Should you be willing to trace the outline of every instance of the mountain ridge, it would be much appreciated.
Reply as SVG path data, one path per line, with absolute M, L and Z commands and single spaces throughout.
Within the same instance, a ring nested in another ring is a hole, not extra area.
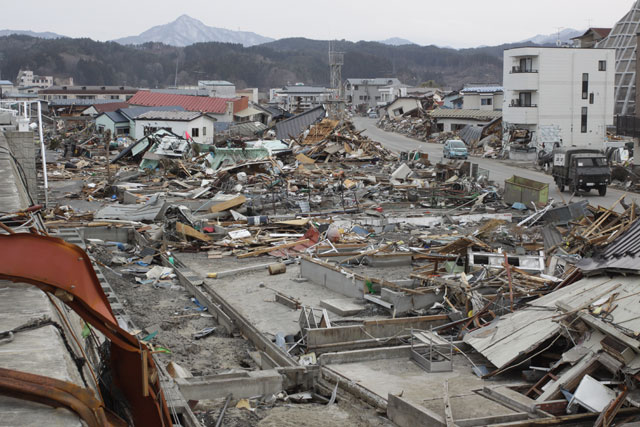
M 169 23 L 155 26 L 137 35 L 120 38 L 112 40 L 117 43 L 125 45 L 138 45 L 150 42 L 161 42 L 168 45 L 185 47 L 196 43 L 211 42 L 237 43 L 247 47 L 265 43 L 275 40 L 273 38 L 262 36 L 253 32 L 228 30 L 223 28 L 208 26 L 199 20 L 184 14 L 173 21 Z

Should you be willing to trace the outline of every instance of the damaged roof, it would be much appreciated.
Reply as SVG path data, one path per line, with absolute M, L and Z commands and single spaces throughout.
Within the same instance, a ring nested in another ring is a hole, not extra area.
M 640 220 L 635 220 L 629 228 L 609 244 L 605 248 L 601 253 L 591 258 L 585 258 L 579 261 L 576 265 L 584 273 L 589 274 L 606 271 L 626 271 L 638 274 L 640 267 Z
M 280 122 L 275 125 L 276 132 L 276 136 L 281 139 L 291 138 L 295 138 L 311 125 L 319 121 L 324 118 L 326 112 L 323 106 L 319 106 L 312 109 Z

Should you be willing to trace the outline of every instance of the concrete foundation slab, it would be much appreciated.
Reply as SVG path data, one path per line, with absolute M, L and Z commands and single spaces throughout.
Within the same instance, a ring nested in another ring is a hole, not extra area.
M 330 311 L 341 316 L 352 316 L 360 312 L 365 308 L 364 305 L 353 302 L 351 299 L 327 299 L 320 302 L 321 307 L 325 308 Z

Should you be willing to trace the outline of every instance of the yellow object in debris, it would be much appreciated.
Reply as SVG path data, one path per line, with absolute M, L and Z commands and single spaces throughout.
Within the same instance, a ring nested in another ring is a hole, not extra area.
M 253 407 L 252 409 L 248 399 L 240 399 L 236 405 L 236 408 L 241 409 L 246 409 L 250 411 L 254 411 Z
M 214 272 L 215 273 L 209 273 L 207 274 L 207 278 L 217 279 L 216 278 L 218 273 Z
M 471 318 L 469 317 L 473 317 L 473 310 L 470 310 L 468 313 L 468 317 Z

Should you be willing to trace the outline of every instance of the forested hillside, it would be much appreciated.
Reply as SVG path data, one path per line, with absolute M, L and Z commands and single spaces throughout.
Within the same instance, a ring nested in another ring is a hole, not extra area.
M 0 37 L 0 70 L 3 78 L 14 79 L 20 68 L 31 69 L 37 74 L 72 77 L 77 84 L 128 85 L 142 87 L 161 87 L 174 84 L 177 61 L 178 67 L 178 84 L 194 84 L 201 79 L 219 79 L 232 81 L 239 87 L 257 87 L 263 89 L 301 82 L 318 85 L 327 85 L 329 80 L 328 59 L 328 42 L 301 38 L 290 38 L 245 48 L 238 44 L 218 43 L 199 43 L 184 47 L 175 47 L 157 43 L 149 43 L 139 46 L 125 46 L 112 42 L 97 42 L 90 39 L 43 39 L 20 35 Z M 415 45 L 392 46 L 376 42 L 356 42 L 340 41 L 335 43 L 336 49 L 346 53 L 342 78 L 398 77 L 405 84 L 416 85 L 431 79 L 441 85 L 460 87 L 466 83 L 500 83 L 502 74 L 502 49 L 511 45 L 461 50 Z

